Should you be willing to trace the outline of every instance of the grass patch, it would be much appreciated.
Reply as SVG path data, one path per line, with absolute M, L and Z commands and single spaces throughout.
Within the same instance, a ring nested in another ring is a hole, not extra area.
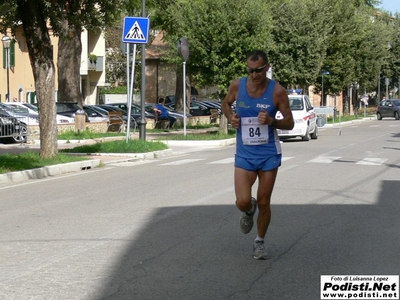
M 182 134 L 177 135 L 177 134 L 160 137 L 159 140 L 218 140 L 234 138 L 236 137 L 236 130 L 234 129 L 228 129 L 228 134 L 220 134 L 218 130 L 214 131 L 208 131 L 204 133 L 192 134 L 187 134 L 186 136 Z
M 84 157 L 74 156 L 70 156 L 63 154 L 59 153 L 56 157 L 49 159 L 44 159 L 40 158 L 39 153 L 33 152 L 26 152 L 18 155 L 12 154 L 8 154 L 0 155 L 0 174 L 17 171 L 19 171 L 38 168 L 47 166 L 72 162 L 86 160 L 88 159 Z
M 126 136 L 126 133 L 114 133 L 110 132 L 106 133 L 96 133 L 89 130 L 79 131 L 81 132 L 71 130 L 59 134 L 58 137 L 59 140 L 78 140 L 93 139 L 107 137 L 113 137 Z
M 99 142 L 95 144 L 89 145 L 84 145 L 80 146 L 70 149 L 66 149 L 60 150 L 60 152 L 69 153 L 125 153 L 143 153 L 164 150 L 168 148 L 167 145 L 159 141 L 130 140 L 129 139 L 127 143 L 125 140 L 116 140 L 118 141 L 103 142 Z

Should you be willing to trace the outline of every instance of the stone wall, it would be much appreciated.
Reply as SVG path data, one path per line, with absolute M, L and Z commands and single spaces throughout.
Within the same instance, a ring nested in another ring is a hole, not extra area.
M 108 122 L 89 122 L 85 124 L 85 129 L 97 133 L 106 133 L 108 126 Z M 193 117 L 187 118 L 187 122 L 186 125 L 188 126 L 205 125 L 210 124 L 210 116 L 197 116 Z M 39 129 L 39 125 L 29 125 L 28 128 L 29 140 L 39 140 L 40 138 Z M 59 134 L 64 132 L 71 131 L 77 131 L 75 124 L 57 124 L 57 129 Z M 146 125 L 146 129 L 154 129 L 155 125 L 155 119 L 146 119 L 147 123 Z M 181 127 L 184 126 L 180 119 L 175 124 Z M 217 124 L 219 124 L 219 120 L 217 120 Z

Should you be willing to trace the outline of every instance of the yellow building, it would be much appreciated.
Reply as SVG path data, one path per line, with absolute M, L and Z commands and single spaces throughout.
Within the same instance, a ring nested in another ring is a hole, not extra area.
M 28 102 L 33 103 L 37 102 L 35 95 L 35 85 L 26 42 L 23 32 L 22 26 L 16 30 L 15 37 L 11 37 L 11 33 L 7 32 L 7 36 L 12 38 L 9 50 L 4 48 L 4 43 L 1 47 L 0 51 L 3 63 L 3 67 L 0 71 L 0 102 L 7 102 L 7 90 L 10 94 L 9 101 Z M 96 104 L 98 101 L 98 87 L 105 86 L 105 40 L 103 32 L 97 33 L 85 30 L 81 33 L 82 49 L 80 73 L 81 77 L 81 90 L 85 104 Z M 54 51 L 53 56 L 55 67 L 57 69 L 57 56 L 58 38 L 51 35 L 51 39 Z M 89 54 L 96 55 L 96 63 L 89 61 Z M 55 86 L 56 92 L 58 83 L 56 71 Z M 7 62 L 9 62 L 9 68 L 7 68 Z M 1 38 L 5 38 L 4 34 Z M 7 52 L 9 55 L 7 60 Z

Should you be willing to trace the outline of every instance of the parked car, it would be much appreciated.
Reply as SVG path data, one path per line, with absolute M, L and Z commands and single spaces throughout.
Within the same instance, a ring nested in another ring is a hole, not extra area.
M 381 121 L 383 117 L 393 117 L 397 120 L 399 120 L 400 112 L 400 100 L 396 99 L 388 99 L 380 102 L 377 108 L 377 119 Z
M 37 117 L 38 120 L 39 118 L 39 112 L 38 107 L 30 103 L 18 102 L 8 102 L 4 104 L 6 104 L 10 106 L 24 107 L 24 108 L 28 109 L 29 114 Z M 64 124 L 73 123 L 75 122 L 74 118 L 67 117 L 62 115 L 56 114 L 56 120 L 57 124 Z
M 183 112 L 179 112 L 175 110 L 168 106 L 164 106 L 168 111 L 170 116 L 174 117 L 177 119 L 183 119 L 184 115 Z M 155 108 L 157 104 L 155 103 L 146 103 L 145 106 L 145 110 L 150 113 L 154 113 L 154 108 Z M 190 117 L 193 115 L 189 114 L 186 114 L 186 117 Z
M 315 112 L 307 95 L 289 95 L 289 103 L 293 116 L 295 124 L 293 130 L 287 130 L 277 129 L 278 136 L 283 139 L 288 138 L 301 137 L 302 141 L 307 141 L 311 138 L 312 139 L 318 139 L 318 129 L 316 121 L 317 117 Z M 278 111 L 275 117 L 278 120 L 283 118 L 282 114 Z
M 69 117 L 75 119 L 75 115 L 78 110 L 82 110 L 82 109 L 77 103 L 71 102 L 56 102 L 56 104 L 57 114 L 58 114 Z M 87 114 L 85 113 L 86 118 L 86 122 L 89 122 L 89 119 Z
M 192 100 L 190 106 L 189 111 L 192 116 L 207 116 L 211 115 L 210 107 L 207 106 L 198 101 L 194 100 Z M 175 104 L 169 103 L 170 104 L 165 104 L 166 107 L 171 107 L 169 108 L 175 109 Z
M 122 113 L 122 117 L 126 124 L 128 123 L 128 113 L 125 111 L 117 107 L 106 104 L 101 104 L 103 105 L 95 105 L 107 111 L 108 112 L 112 111 L 115 112 L 120 112 Z M 131 115 L 130 124 L 130 128 L 137 128 L 137 126 L 135 118 L 132 116 Z
M 99 107 L 92 105 L 83 105 L 83 109 L 88 116 L 90 122 L 107 122 L 109 119 L 108 115 L 108 111 L 105 110 Z
M 18 106 L 12 106 L 7 103 L 0 103 L 0 105 L 9 115 L 14 117 L 16 118 L 21 122 L 27 125 L 37 125 L 39 124 L 39 120 L 37 114 L 34 115 L 30 114 L 27 108 Z
M 165 97 L 165 100 L 164 105 L 169 104 L 175 104 L 175 99 L 176 99 L 175 95 L 169 95 Z
M 133 116 L 138 124 L 141 118 L 141 108 L 139 105 L 132 103 L 131 108 L 131 116 Z M 125 103 L 111 103 L 107 104 L 109 105 L 120 108 L 126 112 L 128 112 L 128 105 L 125 101 Z M 154 113 L 151 113 L 147 111 L 145 111 L 145 118 L 152 119 L 156 120 L 156 117 Z
M 7 110 L 2 106 L 0 106 L 0 139 L 11 139 L 15 142 L 21 143 L 26 142 L 27 138 L 27 126 L 16 118 L 9 114 Z

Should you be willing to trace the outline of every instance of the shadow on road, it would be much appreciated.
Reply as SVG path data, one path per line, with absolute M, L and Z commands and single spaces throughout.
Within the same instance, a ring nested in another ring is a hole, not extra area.
M 244 235 L 239 231 L 238 222 L 240 214 L 234 206 L 201 206 L 164 208 L 155 213 L 149 225 L 145 227 L 137 239 L 133 238 L 103 285 L 103 289 L 94 299 L 260 299 L 320 299 L 320 275 L 371 275 L 375 274 L 396 275 L 400 268 L 400 206 L 398 194 L 400 187 L 400 181 L 384 181 L 381 186 L 381 190 L 377 204 L 353 205 L 273 205 L 273 218 L 266 243 L 271 259 L 267 261 L 257 261 L 252 258 L 252 243 L 256 233 L 255 228 L 249 235 Z

